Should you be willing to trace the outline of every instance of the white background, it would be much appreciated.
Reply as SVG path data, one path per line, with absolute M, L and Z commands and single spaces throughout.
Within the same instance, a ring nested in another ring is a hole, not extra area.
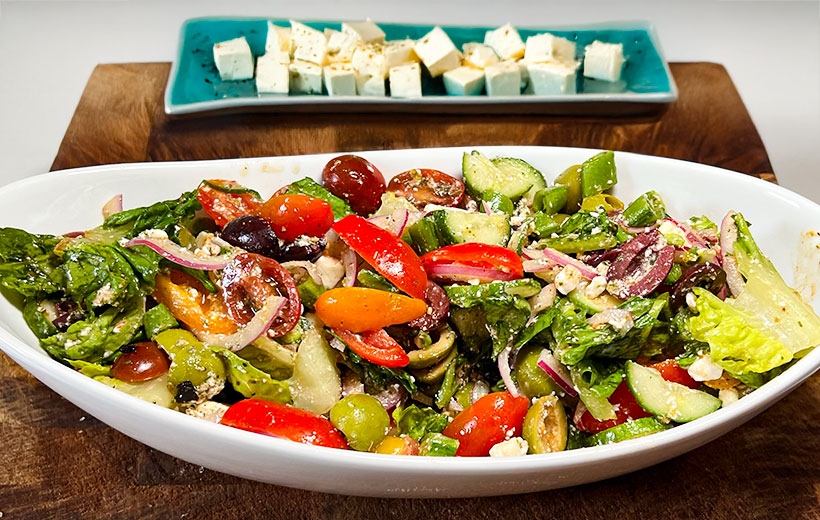
M 210 15 L 237 15 L 303 19 L 363 19 L 367 17 L 386 22 L 498 25 L 508 22 L 526 27 L 642 19 L 655 23 L 668 61 L 709 61 L 723 64 L 728 69 L 766 145 L 776 173 L 782 184 L 820 203 L 820 6 L 817 1 L 613 1 L 559 2 L 545 1 L 497 2 L 443 0 L 310 2 L 273 0 L 238 2 L 194 1 L 0 1 L 0 185 L 48 170 L 94 65 L 113 62 L 172 61 L 180 25 L 185 18 Z

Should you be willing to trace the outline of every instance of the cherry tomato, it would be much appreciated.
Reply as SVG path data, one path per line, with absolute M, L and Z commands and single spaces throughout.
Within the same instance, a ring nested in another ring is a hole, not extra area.
M 427 204 L 434 204 L 446 206 L 457 206 L 461 203 L 465 190 L 465 184 L 460 180 L 435 169 L 413 169 L 394 176 L 388 184 L 387 190 L 405 198 L 421 209 Z
M 403 367 L 409 363 L 409 358 L 402 347 L 382 329 L 363 332 L 358 334 L 342 329 L 332 329 L 335 334 L 353 351 L 366 360 L 378 365 L 388 367 Z
M 288 301 L 283 311 L 273 322 L 268 333 L 274 337 L 283 336 L 295 327 L 302 312 L 301 302 L 297 288 L 290 273 L 275 260 L 259 255 L 248 253 L 239 253 L 222 272 L 222 292 L 229 316 L 239 324 L 247 324 L 254 316 L 252 305 L 260 307 L 272 296 L 279 295 L 286 297 Z
M 375 448 L 374 453 L 397 455 L 413 456 L 418 455 L 420 447 L 419 442 L 411 437 L 407 436 L 400 437 L 392 436 L 388 436 Z
M 166 353 L 153 342 L 141 342 L 121 347 L 122 354 L 115 361 L 110 372 L 114 378 L 127 382 L 138 382 L 150 380 L 168 372 L 170 366 L 170 362 Z
M 314 305 L 317 316 L 329 327 L 343 329 L 356 333 L 378 329 L 391 325 L 406 323 L 426 314 L 427 308 L 425 301 L 385 291 L 361 287 L 342 287 L 327 291 L 321 294 Z
M 518 279 L 523 277 L 523 263 L 520 257 L 513 251 L 505 247 L 480 243 L 462 243 L 443 247 L 430 252 L 424 255 L 421 260 L 425 270 L 429 272 L 434 266 L 443 265 L 458 265 L 499 271 L 507 275 L 506 279 Z M 445 280 L 454 279 L 455 275 L 431 275 L 431 278 Z
M 613 427 L 623 423 L 631 419 L 637 419 L 651 416 L 652 415 L 644 411 L 628 388 L 626 382 L 622 382 L 610 396 L 608 399 L 615 407 L 616 418 L 603 421 L 599 421 L 592 416 L 589 411 L 585 411 L 576 425 L 580 430 L 593 434 Z
M 237 330 L 237 323 L 228 315 L 228 311 L 221 294 L 208 292 L 197 279 L 181 271 L 171 270 L 169 274 L 158 274 L 152 296 L 156 301 L 165 305 L 176 319 L 195 332 L 219 334 L 231 334 Z
M 238 193 L 231 193 L 227 191 L 221 191 L 203 183 L 198 189 L 197 198 L 205 211 L 220 227 L 243 215 L 254 214 L 262 204 L 255 194 L 250 192 Z M 242 185 L 234 181 L 221 180 L 210 180 L 209 182 L 230 191 L 243 191 Z
M 384 176 L 372 163 L 361 157 L 353 155 L 343 155 L 333 159 L 327 163 L 322 172 L 322 183 L 330 192 L 346 201 L 354 212 L 364 215 L 370 215 L 378 209 L 381 203 L 381 197 L 385 190 L 385 183 Z
M 381 228 L 359 216 L 351 215 L 336 222 L 332 227 L 345 242 L 377 270 L 398 288 L 415 298 L 424 299 L 428 280 L 420 259 L 408 244 L 388 231 Z
M 521 435 L 522 424 L 529 405 L 529 400 L 524 396 L 515 397 L 506 391 L 487 394 L 458 414 L 455 418 L 442 432 L 445 436 L 458 440 L 459 446 L 455 456 L 487 456 L 491 448 L 496 444 L 512 437 Z
M 667 359 L 667 360 L 657 363 L 649 365 L 651 367 L 659 371 L 664 380 L 684 385 L 693 389 L 698 387 L 699 383 L 692 378 L 687 371 L 680 366 L 677 360 L 673 359 Z
M 287 242 L 291 242 L 301 235 L 314 236 L 322 236 L 329 230 L 333 223 L 334 217 L 331 207 L 327 202 L 317 198 L 299 194 L 288 194 L 273 197 L 263 204 L 258 210 L 257 214 L 267 220 L 278 237 Z
M 323 417 L 301 409 L 271 401 L 254 398 L 239 401 L 230 407 L 225 413 L 220 421 L 221 424 L 244 430 L 276 437 L 284 438 L 301 443 L 341 449 L 349 449 L 342 435 L 328 420 Z

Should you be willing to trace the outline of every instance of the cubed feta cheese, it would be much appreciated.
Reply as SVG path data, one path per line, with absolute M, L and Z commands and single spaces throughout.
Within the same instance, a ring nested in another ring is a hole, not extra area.
M 524 60 L 532 63 L 536 62 L 553 61 L 575 61 L 576 45 L 575 43 L 567 39 L 555 36 L 549 33 L 543 33 L 538 35 L 527 37 Z
M 349 34 L 333 30 L 326 30 L 325 34 L 328 36 L 327 50 L 328 52 L 328 59 L 331 63 L 350 62 L 355 52 L 360 47 L 360 41 Z
M 411 63 L 394 67 L 389 70 L 389 77 L 390 93 L 391 97 L 398 97 L 405 98 L 422 96 L 421 83 L 421 69 L 419 63 Z
M 500 61 L 498 56 L 493 49 L 486 45 L 476 42 L 470 42 L 463 45 L 463 63 L 468 66 L 482 70 L 489 66 L 496 64 Z
M 456 68 L 460 66 L 461 58 L 460 53 L 448 36 L 441 27 L 436 27 L 416 42 L 414 49 L 417 56 L 419 57 L 433 77 L 437 77 L 448 71 Z
M 625 60 L 623 53 L 623 45 L 606 43 L 597 40 L 585 47 L 584 66 L 584 70 L 583 74 L 585 77 L 607 81 L 614 82 L 619 80 Z
M 372 46 L 358 48 L 354 53 L 352 59 L 352 64 L 357 73 L 361 76 L 378 77 L 384 80 L 387 76 L 388 70 L 385 64 L 385 58 L 381 48 Z
M 529 76 L 529 82 L 526 92 L 538 95 L 576 94 L 577 72 L 580 62 L 547 61 L 549 62 L 527 63 L 527 68 Z
M 479 95 L 483 90 L 485 82 L 485 76 L 483 71 L 472 67 L 462 66 L 444 73 L 443 78 L 444 85 L 448 95 L 465 96 Z
M 266 53 L 273 51 L 283 52 L 290 55 L 291 47 L 291 29 L 286 27 L 278 27 L 268 20 L 268 28 L 266 40 Z
M 514 62 L 504 62 L 488 67 L 484 70 L 485 76 L 485 85 L 488 96 L 511 96 L 520 95 L 521 89 L 521 74 L 519 66 Z
M 289 91 L 289 66 L 288 62 L 283 60 L 287 55 L 278 50 L 274 49 L 257 59 L 256 70 L 256 86 L 258 94 L 282 94 L 287 95 Z
M 249 46 L 244 36 L 236 39 L 216 43 L 213 48 L 214 61 L 219 72 L 221 79 L 226 81 L 250 79 L 254 74 L 254 60 Z
M 510 25 L 510 23 L 494 30 L 487 31 L 485 35 L 484 44 L 492 48 L 501 60 L 514 59 L 523 57 L 525 52 L 525 45 L 516 29 Z
M 529 82 L 529 72 L 527 67 L 527 63 L 521 60 L 510 59 L 502 61 L 502 63 L 513 64 L 519 68 L 520 76 L 521 78 L 520 87 L 522 91 L 528 86 Z
M 382 77 L 362 75 L 361 74 L 357 76 L 357 91 L 359 95 L 364 96 L 382 97 L 386 95 L 385 81 Z
M 329 96 L 356 96 L 356 74 L 351 64 L 335 63 L 324 67 L 324 83 Z
M 290 79 L 290 92 L 298 94 L 322 94 L 323 72 L 322 67 L 315 64 L 302 61 L 294 61 L 289 65 Z
M 415 42 L 409 38 L 405 40 L 390 41 L 385 44 L 383 50 L 385 61 L 385 65 L 388 70 L 398 66 L 410 63 L 417 62 L 418 58 L 415 53 L 414 48 Z
M 529 447 L 527 441 L 520 437 L 513 437 L 509 439 L 498 443 L 491 447 L 488 454 L 492 457 L 498 457 L 521 456 L 526 455 Z
M 385 34 L 375 23 L 370 20 L 359 22 L 346 22 L 342 23 L 342 32 L 348 34 L 365 43 L 380 43 L 385 41 Z
M 294 50 L 293 55 L 294 59 L 311 63 L 321 66 L 327 63 L 327 39 L 324 33 L 308 26 L 291 20 L 291 38 L 294 43 Z

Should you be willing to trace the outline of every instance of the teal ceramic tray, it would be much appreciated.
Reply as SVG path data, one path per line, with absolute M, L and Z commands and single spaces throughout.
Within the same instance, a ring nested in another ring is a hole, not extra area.
M 530 95 L 489 97 L 485 95 L 464 97 L 446 95 L 440 78 L 432 78 L 424 73 L 422 81 L 423 97 L 412 99 L 381 97 L 310 95 L 259 96 L 253 80 L 221 82 L 213 60 L 212 47 L 217 42 L 245 35 L 255 57 L 264 54 L 268 18 L 197 18 L 185 21 L 181 29 L 178 51 L 170 73 L 165 95 L 165 109 L 169 116 L 218 111 L 247 112 L 270 111 L 363 112 L 508 113 L 583 114 L 614 115 L 657 111 L 677 99 L 677 89 L 653 28 L 648 22 L 617 22 L 569 27 L 518 28 L 522 38 L 542 32 L 549 32 L 575 41 L 579 52 L 594 40 L 623 44 L 627 60 L 620 82 L 615 84 L 582 78 L 576 94 L 556 95 Z M 379 23 L 388 40 L 420 38 L 435 26 Z M 488 27 L 442 26 L 458 48 L 468 41 L 482 41 Z M 341 22 L 302 22 L 319 30 L 327 28 L 340 29 Z M 289 20 L 271 19 L 276 25 L 289 26 Z

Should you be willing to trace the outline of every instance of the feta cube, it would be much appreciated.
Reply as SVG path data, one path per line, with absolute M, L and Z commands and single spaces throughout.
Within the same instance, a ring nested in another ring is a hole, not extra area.
M 422 96 L 421 81 L 421 69 L 419 63 L 411 63 L 394 67 L 389 70 L 389 77 L 390 93 L 391 97 L 398 97 L 405 98 Z
M 516 29 L 508 23 L 498 29 L 487 31 L 485 35 L 484 44 L 492 48 L 501 60 L 514 59 L 523 57 L 525 52 L 525 45 Z
M 291 29 L 286 27 L 278 27 L 268 20 L 268 28 L 266 40 L 266 53 L 273 51 L 283 52 L 290 55 L 291 49 Z
M 388 70 L 409 63 L 418 62 L 418 58 L 414 50 L 414 41 L 410 39 L 404 39 L 406 40 L 390 41 L 383 46 L 383 51 L 385 59 L 385 65 Z
M 521 60 L 514 60 L 505 60 L 500 63 L 512 64 L 519 68 L 519 71 L 521 79 L 520 87 L 522 91 L 528 86 L 529 82 L 529 72 L 527 67 L 527 63 Z
M 356 74 L 351 64 L 335 63 L 324 67 L 324 82 L 328 95 L 333 96 L 355 96 L 357 91 L 356 86 Z
M 346 33 L 333 30 L 326 30 L 325 34 L 328 38 L 327 47 L 328 57 L 328 61 L 332 63 L 342 63 L 351 61 L 355 52 L 360 47 L 360 41 L 356 38 Z
M 471 42 L 463 44 L 463 61 L 464 65 L 483 70 L 489 66 L 496 64 L 500 61 L 498 55 L 489 46 L 476 42 Z
M 583 76 L 604 81 L 615 82 L 619 80 L 625 60 L 623 53 L 623 45 L 606 43 L 597 40 L 585 47 L 584 64 Z
M 385 41 L 385 34 L 375 23 L 370 20 L 367 20 L 362 22 L 346 22 L 342 23 L 342 32 L 347 34 L 364 43 L 380 43 Z
M 485 76 L 483 71 L 471 67 L 463 66 L 444 73 L 443 78 L 444 85 L 448 95 L 465 96 L 480 95 L 483 89 L 485 82 Z
M 582 281 L 583 277 L 578 268 L 570 264 L 563 267 L 563 269 L 559 272 L 554 281 L 557 291 L 564 295 L 568 294 L 578 286 Z
M 293 59 L 308 62 L 321 66 L 327 63 L 327 39 L 324 33 L 308 26 L 291 20 L 291 38 L 294 43 Z
M 459 52 L 448 36 L 441 27 L 436 27 L 423 37 L 417 41 L 414 47 L 415 52 L 430 72 L 431 76 L 436 77 L 448 71 L 456 68 L 460 66 L 461 57 Z
M 214 61 L 219 72 L 221 79 L 226 81 L 250 79 L 254 74 L 254 60 L 249 46 L 244 36 L 236 39 L 216 43 L 213 48 Z
M 283 57 L 287 55 L 278 50 L 273 50 L 258 58 L 256 65 L 256 86 L 258 94 L 280 94 L 287 95 L 289 91 L 289 65 L 288 61 L 283 61 Z
M 485 76 L 485 85 L 488 96 L 513 96 L 520 95 L 521 89 L 521 74 L 519 66 L 514 62 L 504 62 L 488 67 L 484 70 Z
M 308 62 L 295 60 L 289 66 L 290 78 L 289 76 L 290 86 L 290 92 L 297 94 L 322 94 L 323 72 L 322 67 Z
M 555 36 L 549 33 L 543 33 L 538 35 L 527 37 L 524 60 L 530 62 L 561 61 L 574 61 L 575 57 L 576 47 L 575 43 L 567 39 Z
M 529 76 L 529 81 L 526 92 L 538 95 L 576 94 L 577 75 L 577 71 L 580 66 L 580 62 L 570 61 L 547 61 L 549 62 L 528 63 L 527 68 Z
M 359 95 L 364 96 L 384 97 L 386 95 L 385 82 L 384 78 L 380 77 L 363 75 L 359 74 L 357 77 L 357 91 Z
M 352 64 L 357 73 L 361 76 L 378 77 L 383 80 L 387 77 L 388 68 L 386 68 L 384 55 L 380 48 L 372 46 L 360 47 L 354 52 L 352 59 Z

